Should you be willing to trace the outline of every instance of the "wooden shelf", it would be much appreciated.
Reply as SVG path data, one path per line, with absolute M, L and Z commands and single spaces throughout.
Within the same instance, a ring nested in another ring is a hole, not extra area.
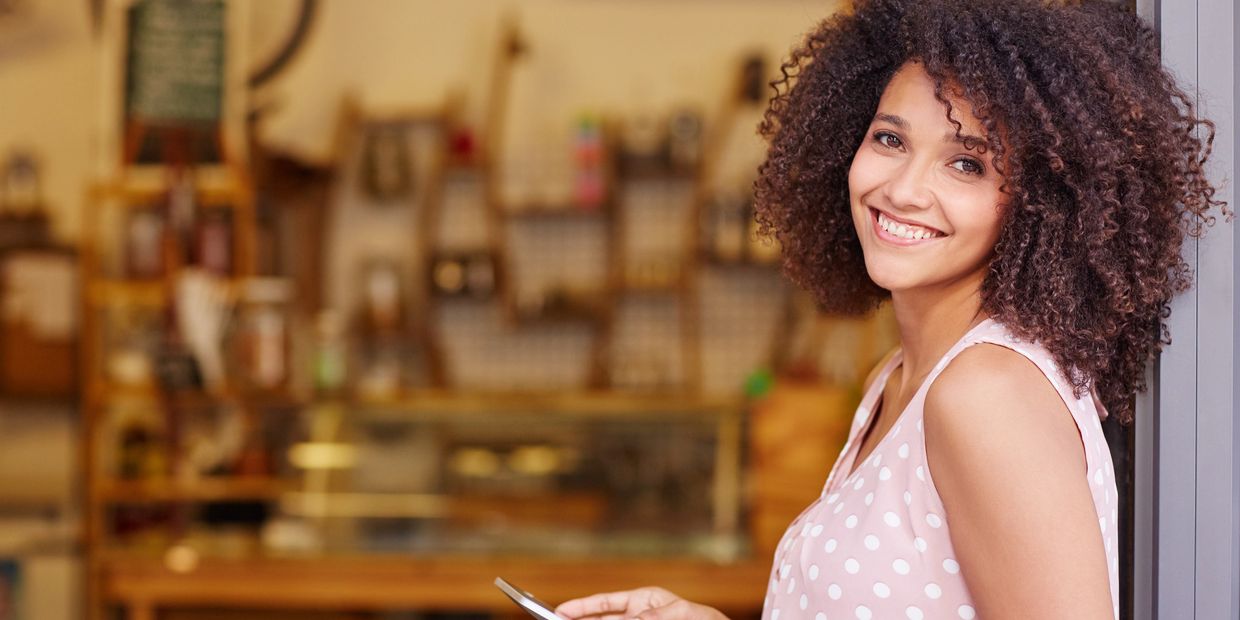
M 104 306 L 114 304 L 152 306 L 161 307 L 167 303 L 169 297 L 167 283 L 161 280 L 95 280 L 88 283 L 88 301 L 91 305 Z
M 778 269 L 783 265 L 779 259 L 767 261 L 760 261 L 749 258 L 724 258 L 714 254 L 708 253 L 702 253 L 703 263 L 712 267 L 727 268 Z
M 599 493 L 580 493 L 556 494 L 534 499 L 524 495 L 509 497 L 399 493 L 302 492 L 294 491 L 281 496 L 281 510 L 287 514 L 311 518 L 360 518 L 447 519 L 456 524 L 470 524 L 481 528 L 500 519 L 509 526 L 525 522 L 536 524 L 555 522 L 572 527 L 598 528 L 607 515 L 607 498 Z
M 432 296 L 435 301 L 442 302 L 460 302 L 481 304 L 486 305 L 495 302 L 498 297 L 494 292 L 483 295 L 478 295 L 472 294 L 466 291 L 456 292 L 449 292 L 433 291 Z
M 470 159 L 464 159 L 448 156 L 441 162 L 442 172 L 446 175 L 468 175 L 470 174 L 483 175 L 490 173 L 490 168 L 487 163 L 478 158 Z
M 525 327 L 535 326 L 593 323 L 598 323 L 605 320 L 605 311 L 596 308 L 586 307 L 561 308 L 545 310 L 535 314 L 518 314 L 514 316 L 513 322 L 517 325 Z
M 141 176 L 119 180 L 95 183 L 90 186 L 89 194 L 92 201 L 104 201 L 113 200 L 123 207 L 134 208 L 146 207 L 161 201 L 165 198 L 169 189 L 166 179 L 158 177 L 146 178 Z M 235 206 L 252 198 L 251 190 L 242 180 L 228 176 L 209 176 L 195 181 L 195 194 L 198 201 L 211 206 Z
M 741 409 L 742 402 L 737 398 L 697 396 L 686 392 L 638 392 L 610 390 L 552 391 L 468 391 L 432 388 L 406 391 L 392 398 L 370 399 L 349 397 L 339 398 L 300 398 L 288 393 L 234 392 L 216 394 L 194 391 L 174 393 L 169 396 L 176 403 L 186 407 L 218 405 L 229 400 L 236 400 L 249 404 L 290 407 L 335 407 L 403 416 L 423 416 L 438 413 L 456 416 L 472 413 L 499 415 L 534 411 L 567 415 L 637 417 L 649 414 L 713 414 Z M 119 386 L 100 382 L 92 385 L 94 393 L 103 397 L 161 400 L 166 396 L 154 385 Z
M 691 182 L 695 183 L 698 179 L 698 171 L 693 169 L 646 166 L 637 166 L 626 168 L 622 166 L 617 175 L 618 179 L 621 183 L 635 181 L 670 181 Z
M 102 500 L 113 503 L 202 502 L 249 500 L 274 500 L 296 487 L 288 481 L 264 477 L 205 477 L 191 480 L 129 480 L 109 479 L 101 480 L 97 492 Z
M 675 295 L 683 292 L 684 286 L 680 280 L 671 280 L 671 281 L 655 283 L 622 282 L 620 286 L 621 291 L 627 293 L 650 295 L 659 295 L 664 294 L 671 295 Z
M 166 305 L 171 297 L 171 286 L 168 281 L 160 279 L 148 279 L 98 278 L 87 283 L 88 303 L 95 306 L 122 305 L 139 305 L 159 307 Z M 225 277 L 225 292 L 230 299 L 237 299 L 245 282 L 243 278 Z
M 610 291 L 603 289 L 591 291 L 577 290 L 569 292 L 560 291 L 547 296 L 542 306 L 535 311 L 531 309 L 524 312 L 519 308 L 512 308 L 512 321 L 519 325 L 532 325 L 561 324 L 567 322 L 597 322 L 606 320 L 610 311 Z
M 501 208 L 501 213 L 509 218 L 520 219 L 551 218 L 594 218 L 609 216 L 609 208 L 606 204 L 593 207 L 584 207 L 573 205 L 527 205 Z
M 444 102 L 430 102 L 420 105 L 399 104 L 395 105 L 367 105 L 364 110 L 358 110 L 358 115 L 365 125 L 435 123 L 444 121 L 446 107 Z
M 369 411 L 374 414 L 406 417 L 441 415 L 458 418 L 461 414 L 482 412 L 495 415 L 513 414 L 534 411 L 549 415 L 560 414 L 584 416 L 635 418 L 645 415 L 666 416 L 670 414 L 711 415 L 739 411 L 741 407 L 740 400 L 733 398 L 705 398 L 683 393 L 632 393 L 616 391 L 593 391 L 540 393 L 528 392 L 462 392 L 454 390 L 422 390 L 408 393 L 399 398 L 381 401 L 342 403 L 342 406 Z
M 97 381 L 90 384 L 91 393 L 99 400 L 122 399 L 153 401 L 169 401 L 178 406 L 188 408 L 201 408 L 217 406 L 229 402 L 237 402 L 252 406 L 268 408 L 287 408 L 300 407 L 308 404 L 307 400 L 285 391 L 267 391 L 227 389 L 221 392 L 208 392 L 200 390 L 188 390 L 166 393 L 157 385 L 148 383 L 132 385 L 115 384 L 107 381 Z

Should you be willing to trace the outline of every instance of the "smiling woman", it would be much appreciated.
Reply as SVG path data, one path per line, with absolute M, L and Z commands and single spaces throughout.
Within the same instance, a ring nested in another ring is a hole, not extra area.
M 1157 352 L 1170 299 L 1192 282 L 1179 250 L 1186 235 L 1196 235 L 1225 208 L 1203 171 L 1214 124 L 1198 117 L 1172 75 L 1161 66 L 1157 36 L 1137 17 L 1105 2 L 1061 3 L 874 0 L 860 4 L 852 15 L 833 17 L 812 33 L 788 61 L 761 129 L 772 145 L 756 186 L 758 219 L 783 244 L 786 272 L 832 312 L 863 314 L 891 297 L 892 291 L 874 279 L 854 217 L 858 199 L 892 219 L 935 227 L 935 223 L 854 195 L 854 176 L 874 169 L 871 160 L 889 158 L 898 173 L 880 194 L 919 202 L 937 198 L 945 210 L 970 203 L 979 187 L 998 187 L 1003 194 L 999 233 L 980 288 L 983 309 L 1023 337 L 1046 344 L 1078 394 L 1094 388 L 1113 415 L 1131 421 L 1131 396 L 1143 388 L 1145 363 Z M 916 118 L 881 107 L 906 80 L 893 78 L 911 60 L 924 74 L 930 97 Z M 939 149 L 940 166 L 921 171 L 932 159 L 926 149 Z M 945 127 L 959 143 L 942 141 Z M 855 159 L 862 169 L 850 172 Z
M 1144 387 L 1144 368 L 1165 339 L 1168 302 L 1192 283 L 1180 246 L 1227 210 L 1202 170 L 1214 132 L 1160 62 L 1157 37 L 1141 20 L 1109 3 L 1020 0 L 869 0 L 821 24 L 788 59 L 760 131 L 771 143 L 756 186 L 756 217 L 783 245 L 785 271 L 831 312 L 860 314 L 890 300 L 898 324 L 901 345 L 872 372 L 843 450 L 818 498 L 791 524 L 776 550 L 763 618 L 987 618 L 1115 618 L 1119 613 L 1116 475 L 1100 424 L 1108 414 L 1130 423 L 1133 395 Z M 654 587 L 571 600 L 556 611 L 569 617 L 720 618 L 720 613 Z

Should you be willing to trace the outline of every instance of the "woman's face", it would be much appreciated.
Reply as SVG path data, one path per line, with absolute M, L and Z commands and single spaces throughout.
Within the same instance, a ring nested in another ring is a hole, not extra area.
M 933 81 L 918 63 L 910 62 L 901 67 L 887 85 L 866 136 L 854 157 L 849 174 L 851 212 L 862 247 L 868 274 L 877 285 L 895 294 L 899 292 L 975 286 L 979 290 L 999 234 L 1003 195 L 999 189 L 1003 178 L 992 168 L 989 156 L 969 149 L 956 137 L 956 127 L 947 119 L 943 104 L 935 98 Z M 955 117 L 962 125 L 960 136 L 984 138 L 986 134 L 966 102 L 949 96 Z

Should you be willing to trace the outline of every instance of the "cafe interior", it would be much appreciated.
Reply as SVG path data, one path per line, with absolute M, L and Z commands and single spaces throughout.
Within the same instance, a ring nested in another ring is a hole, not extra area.
M 0 618 L 123 620 L 527 618 L 492 582 L 500 576 L 552 604 L 593 593 L 657 584 L 737 618 L 758 618 L 776 544 L 785 527 L 819 491 L 845 439 L 867 370 L 897 341 L 888 311 L 854 319 L 825 315 L 781 273 L 779 244 L 753 220 L 752 185 L 765 148 L 757 128 L 787 52 L 819 21 L 847 7 L 845 0 L 367 0 L 0 0 L 0 596 Z

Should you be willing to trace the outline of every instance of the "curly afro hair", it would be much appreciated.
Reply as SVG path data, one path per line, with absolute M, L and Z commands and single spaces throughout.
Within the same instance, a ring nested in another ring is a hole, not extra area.
M 1213 141 L 1214 124 L 1196 116 L 1192 102 L 1160 63 L 1158 37 L 1136 16 L 1106 2 L 1048 3 L 1030 0 L 859 0 L 852 11 L 826 19 L 795 48 L 772 86 L 776 90 L 758 130 L 771 144 L 754 187 L 758 223 L 782 243 L 786 275 L 814 294 L 825 311 L 849 314 L 867 313 L 890 296 L 869 279 L 849 209 L 848 170 L 890 78 L 905 62 L 918 61 L 935 82 L 935 93 L 959 133 L 946 92 L 958 93 L 987 131 L 985 150 L 1004 179 L 1003 226 L 981 289 L 982 309 L 1021 338 L 1041 342 L 1054 356 L 1080 396 L 1094 387 L 1104 405 L 1124 423 L 1132 421 L 1132 396 L 1144 388 L 1144 366 L 1169 338 L 1165 322 L 1172 296 L 1192 285 L 1192 273 L 1180 254 L 1185 235 L 1197 236 L 1214 221 L 1213 211 L 1231 217 L 1202 169 Z

